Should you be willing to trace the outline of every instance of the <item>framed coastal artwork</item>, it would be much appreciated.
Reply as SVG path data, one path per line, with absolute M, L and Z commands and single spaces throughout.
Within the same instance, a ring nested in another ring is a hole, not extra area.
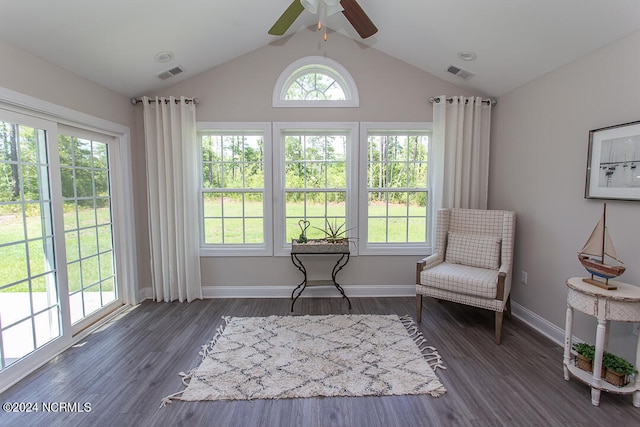
M 589 131 L 589 142 L 586 175 L 585 198 L 629 200 L 640 200 L 640 121 L 602 128 Z

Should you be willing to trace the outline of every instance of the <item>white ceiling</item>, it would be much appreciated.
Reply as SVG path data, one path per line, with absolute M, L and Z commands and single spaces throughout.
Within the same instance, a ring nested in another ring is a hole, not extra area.
M 278 39 L 266 33 L 292 0 L 3 0 L 0 4 L 0 38 L 126 96 L 137 96 L 172 85 Z M 377 34 L 362 42 L 437 76 L 496 98 L 533 79 L 635 31 L 640 29 L 640 0 L 357 0 L 379 29 Z M 341 13 L 327 18 L 327 27 L 361 41 Z M 471 79 L 464 81 L 443 71 L 448 64 L 457 65 L 476 73 Z M 313 25 L 318 19 L 304 11 L 286 35 Z M 186 72 L 164 81 L 155 75 L 180 64 Z M 160 51 L 172 51 L 176 57 L 169 63 L 157 63 L 153 57 Z M 458 51 L 473 51 L 478 55 L 476 61 L 466 62 L 457 57 Z

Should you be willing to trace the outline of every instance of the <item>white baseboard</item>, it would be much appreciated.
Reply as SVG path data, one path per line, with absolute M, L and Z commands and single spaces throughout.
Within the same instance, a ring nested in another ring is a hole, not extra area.
M 204 286 L 202 289 L 204 298 L 290 298 L 295 286 L 289 285 L 280 285 L 278 286 Z M 352 297 L 400 297 L 415 296 L 415 284 L 409 285 L 344 285 L 342 286 L 347 296 Z M 312 297 L 341 297 L 340 293 L 332 286 L 308 286 L 305 290 L 301 298 Z M 144 299 L 153 299 L 153 293 L 151 287 L 140 289 L 139 295 Z
M 281 285 L 277 286 L 203 286 L 203 298 L 290 298 L 294 287 L 290 285 Z M 517 303 L 512 302 L 512 315 L 517 318 L 551 340 L 559 345 L 564 345 L 564 330 Z M 343 289 L 349 297 L 410 297 L 415 296 L 415 284 L 409 285 L 344 285 Z M 342 297 L 333 286 L 323 286 L 319 287 L 309 286 L 300 298 L 315 297 Z M 146 299 L 152 299 L 153 293 L 151 287 L 140 289 L 140 296 Z
M 525 323 L 560 346 L 564 346 L 565 330 L 548 321 L 535 313 L 516 303 L 512 302 L 511 305 L 512 311 L 512 315 Z

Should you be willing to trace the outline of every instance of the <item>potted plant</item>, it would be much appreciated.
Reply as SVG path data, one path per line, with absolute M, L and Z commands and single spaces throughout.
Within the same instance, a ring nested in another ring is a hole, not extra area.
M 325 228 L 312 227 L 324 233 L 324 238 L 316 239 L 307 238 L 306 231 L 310 225 L 309 221 L 304 220 L 300 220 L 298 224 L 301 230 L 300 236 L 296 239 L 292 239 L 292 253 L 316 253 L 320 252 L 333 253 L 342 253 L 349 252 L 349 238 L 345 235 L 350 229 L 344 228 L 346 223 L 338 224 L 336 220 L 332 223 L 327 219 Z
M 637 374 L 638 372 L 631 363 L 623 358 L 611 353 L 604 352 L 603 357 L 603 366 L 605 369 L 605 375 L 603 376 L 606 381 L 619 387 L 626 385 L 629 381 L 629 376 L 633 374 Z
M 588 372 L 592 372 L 593 368 L 593 361 L 595 357 L 595 346 L 585 343 L 575 343 L 572 347 L 577 354 L 576 359 L 576 364 L 579 368 Z
M 610 383 L 619 387 L 626 385 L 629 381 L 629 376 L 638 372 L 632 364 L 623 358 L 614 354 L 604 351 L 603 356 L 601 378 Z M 576 364 L 579 368 L 588 372 L 593 372 L 593 361 L 595 358 L 595 346 L 585 343 L 575 343 L 572 347 L 577 354 L 576 359 Z

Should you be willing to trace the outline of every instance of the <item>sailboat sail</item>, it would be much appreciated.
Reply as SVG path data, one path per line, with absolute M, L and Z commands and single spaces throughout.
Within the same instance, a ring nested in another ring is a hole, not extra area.
M 603 215 L 592 232 L 589 238 L 580 252 L 580 254 L 592 256 L 602 257 L 605 255 L 619 262 L 622 262 L 617 257 L 614 245 L 609 233 L 607 231 L 604 221 L 604 215 Z M 603 252 L 602 241 L 603 243 L 603 233 L 605 243 Z
M 604 217 L 601 217 L 599 221 L 593 230 L 585 245 L 579 253 L 592 256 L 602 256 L 602 238 L 604 231 Z

